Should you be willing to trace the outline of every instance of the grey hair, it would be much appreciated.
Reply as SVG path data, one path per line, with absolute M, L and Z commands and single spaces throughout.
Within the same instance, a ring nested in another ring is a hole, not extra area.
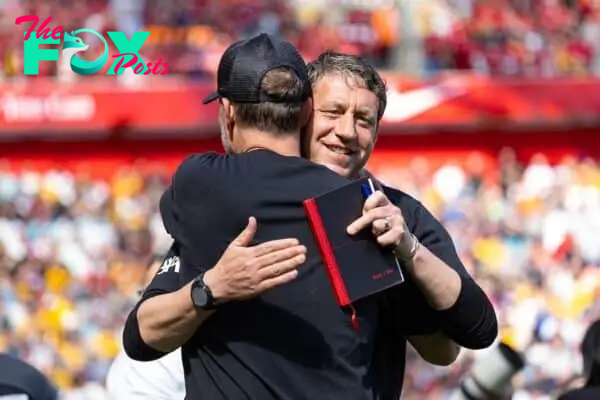
M 313 91 L 316 85 L 322 77 L 328 74 L 339 74 L 349 78 L 354 79 L 376 95 L 378 99 L 378 122 L 383 117 L 387 103 L 387 89 L 386 84 L 374 67 L 361 57 L 332 51 L 328 51 L 321 54 L 318 58 L 307 65 L 309 78 Z

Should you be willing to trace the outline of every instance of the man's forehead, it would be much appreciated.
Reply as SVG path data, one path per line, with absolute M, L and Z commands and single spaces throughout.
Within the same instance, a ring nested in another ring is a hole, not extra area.
M 328 72 L 321 77 L 317 83 L 317 87 L 321 83 L 325 82 L 328 83 L 337 82 L 335 83 L 343 84 L 349 88 L 354 89 L 368 89 L 366 82 L 362 77 L 358 75 L 351 72 L 341 72 L 336 71 L 332 72 Z
M 352 74 L 330 73 L 323 76 L 317 83 L 314 88 L 314 93 L 315 101 L 319 103 L 334 102 L 345 104 L 349 101 L 347 89 L 360 90 L 364 90 L 360 107 L 378 107 L 378 100 L 376 94 L 369 90 L 364 80 Z

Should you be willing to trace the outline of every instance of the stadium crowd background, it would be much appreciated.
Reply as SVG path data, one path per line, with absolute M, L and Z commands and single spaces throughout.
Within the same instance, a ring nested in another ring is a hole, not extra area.
M 2 21 L 0 27 L 0 48 L 3 77 L 22 76 L 22 35 L 14 27 L 14 19 L 23 15 L 39 15 L 41 24 L 48 15 L 52 17 L 51 27 L 63 25 L 68 32 L 86 27 L 100 32 L 120 30 L 129 34 L 137 30 L 149 29 L 152 33 L 140 54 L 169 61 L 173 71 L 201 79 L 213 74 L 222 51 L 235 39 L 258 32 L 281 34 L 297 45 L 307 59 L 313 59 L 326 48 L 362 54 L 378 66 L 386 68 L 395 63 L 398 45 L 409 45 L 417 39 L 424 53 L 424 70 L 431 75 L 448 69 L 471 70 L 486 74 L 514 76 L 539 76 L 550 77 L 580 75 L 600 72 L 600 3 L 596 0 L 422 0 L 416 2 L 412 0 L 326 0 L 259 0 L 255 1 L 231 0 L 94 0 L 80 1 L 46 0 L 4 0 L 2 4 Z M 40 76 L 60 75 L 60 64 L 46 63 L 41 67 Z M 85 54 L 102 51 L 101 43 L 97 40 Z
M 51 26 L 62 25 L 70 31 L 85 27 L 102 32 L 113 29 L 131 32 L 147 27 L 152 33 L 142 54 L 171 61 L 172 71 L 194 79 L 211 79 L 223 49 L 235 39 L 260 31 L 283 34 L 298 45 L 309 60 L 327 48 L 363 54 L 383 69 L 394 67 L 398 47 L 417 40 L 425 56 L 423 72 L 430 75 L 448 70 L 472 69 L 482 74 L 541 77 L 594 75 L 598 70 L 600 38 L 600 0 L 488 0 L 421 0 L 409 18 L 400 18 L 398 5 L 385 1 L 310 1 L 294 3 L 281 0 L 244 1 L 126 0 L 104 1 L 5 0 L 1 3 L 0 44 L 2 80 L 22 80 L 22 35 L 14 29 L 14 18 L 28 14 L 53 17 Z M 22 357 L 42 370 L 75 399 L 102 399 L 105 374 L 118 350 L 123 319 L 136 300 L 149 254 L 164 252 L 169 244 L 157 212 L 158 199 L 168 181 L 173 166 L 149 159 L 130 161 L 100 178 L 83 162 L 76 168 L 57 167 L 43 171 L 8 157 L 0 160 L 0 349 Z M 542 153 L 522 162 L 508 146 L 487 167 L 476 150 L 459 162 L 445 161 L 441 165 L 419 154 L 387 167 L 376 164 L 373 171 L 389 184 L 415 195 L 447 225 L 464 262 L 493 300 L 501 322 L 502 338 L 526 355 L 529 364 L 516 383 L 520 400 L 545 399 L 580 373 L 579 341 L 588 323 L 600 315 L 600 175 L 598 159 L 568 156 L 551 165 Z M 421 362 L 410 353 L 404 399 L 442 399 L 457 386 L 462 373 L 467 370 L 475 354 L 465 351 L 458 362 L 449 368 L 435 368 Z M 52 76 L 61 80 L 60 63 L 40 63 L 40 77 L 26 77 L 32 82 Z M 402 37 L 402 21 L 413 18 L 418 36 Z

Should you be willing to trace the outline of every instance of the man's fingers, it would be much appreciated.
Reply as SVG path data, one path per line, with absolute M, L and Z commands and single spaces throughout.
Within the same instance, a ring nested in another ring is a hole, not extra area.
M 388 199 L 382 191 L 376 191 L 368 197 L 364 203 L 363 208 L 363 212 L 366 212 L 375 208 L 385 206 L 390 203 Z
M 266 268 L 272 265 L 285 260 L 291 259 L 297 256 L 305 256 L 307 250 L 305 246 L 301 245 L 296 245 L 296 246 L 284 248 L 280 250 L 274 251 L 263 255 L 257 258 L 256 262 L 260 268 Z
M 255 217 L 250 217 L 247 225 L 243 231 L 233 240 L 231 244 L 235 246 L 245 247 L 249 245 L 252 241 L 257 229 L 257 222 Z
M 287 239 L 282 239 L 274 240 L 262 243 L 253 247 L 252 249 L 252 253 L 254 257 L 258 257 L 281 250 L 285 249 L 292 248 L 299 245 L 299 241 L 297 239 L 289 238 Z
M 389 213 L 384 207 L 379 207 L 372 210 L 368 211 L 362 216 L 350 224 L 347 228 L 347 234 L 353 235 L 359 232 L 368 227 L 370 227 L 373 222 L 378 219 L 383 219 Z
M 287 273 L 295 270 L 306 261 L 306 254 L 300 254 L 295 256 L 276 263 L 272 264 L 261 269 L 257 273 L 261 280 L 268 280 L 276 278 Z
M 263 292 L 290 282 L 294 280 L 298 275 L 297 269 L 294 269 L 278 276 L 270 279 L 265 280 L 259 284 L 259 292 Z
M 403 233 L 400 229 L 392 229 L 385 233 L 377 237 L 377 242 L 382 246 L 393 246 L 397 245 L 400 241 L 402 237 Z
M 385 219 L 377 219 L 372 223 L 372 227 L 373 233 L 377 236 L 378 236 L 385 233 L 390 230 L 391 226 L 391 222 Z

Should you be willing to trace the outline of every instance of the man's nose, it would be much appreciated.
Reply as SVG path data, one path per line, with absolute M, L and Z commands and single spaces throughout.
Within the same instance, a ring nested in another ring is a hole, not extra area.
M 356 131 L 354 122 L 354 118 L 348 113 L 343 116 L 343 117 L 339 119 L 336 129 L 336 134 L 341 140 L 346 141 L 354 140 L 356 137 Z

